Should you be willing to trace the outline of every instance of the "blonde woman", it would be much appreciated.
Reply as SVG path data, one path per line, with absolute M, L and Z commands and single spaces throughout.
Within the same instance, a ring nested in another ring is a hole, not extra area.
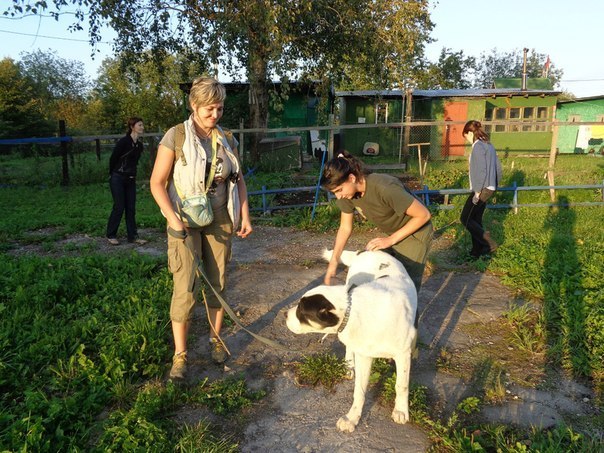
M 170 375 L 172 379 L 184 379 L 187 369 L 187 337 L 194 307 L 199 294 L 199 278 L 191 278 L 195 271 L 194 266 L 193 251 L 201 260 L 203 268 L 212 286 L 223 296 L 226 285 L 226 268 L 231 252 L 231 238 L 234 230 L 239 237 L 245 238 L 252 232 L 246 186 L 241 170 L 237 148 L 238 143 L 229 132 L 219 127 L 218 123 L 223 114 L 226 92 L 224 86 L 214 78 L 200 77 L 193 82 L 189 96 L 189 101 L 192 112 L 188 120 L 184 122 L 184 139 L 181 153 L 177 156 L 177 125 L 166 132 L 160 143 L 150 182 L 151 192 L 167 221 L 168 231 L 168 265 L 173 277 L 173 290 L 170 312 L 175 351 Z M 183 192 L 183 185 L 187 183 L 202 191 L 207 189 L 213 213 L 213 221 L 208 225 L 199 228 L 189 224 L 182 214 L 182 200 L 179 194 Z M 211 289 L 206 294 L 209 308 L 210 334 L 209 338 L 212 360 L 219 365 L 227 359 L 227 352 L 219 338 L 224 311 Z M 211 187 L 205 188 L 206 180 L 209 176 L 213 153 L 216 157 Z

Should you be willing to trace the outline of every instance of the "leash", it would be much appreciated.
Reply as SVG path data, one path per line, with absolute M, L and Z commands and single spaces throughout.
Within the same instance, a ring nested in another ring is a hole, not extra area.
M 294 351 L 292 348 L 286 347 L 275 341 L 262 336 L 251 331 L 244 326 L 229 305 L 212 285 L 209 280 L 202 267 L 202 263 L 194 249 L 190 244 L 190 239 L 186 231 L 176 231 L 169 227 L 168 228 L 168 234 L 183 241 L 186 247 L 192 255 L 194 264 L 195 275 L 203 280 L 211 290 L 218 300 L 225 311 L 234 322 L 238 326 L 243 330 L 259 341 L 277 349 L 290 352 Z M 204 294 L 204 302 L 205 300 L 205 292 Z M 206 312 L 207 310 L 207 302 L 206 304 Z

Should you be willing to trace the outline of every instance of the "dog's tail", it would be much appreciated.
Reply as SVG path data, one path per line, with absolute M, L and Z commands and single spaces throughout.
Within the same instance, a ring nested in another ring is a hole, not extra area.
M 359 254 L 363 251 L 352 251 L 344 250 L 341 255 L 339 261 L 346 266 L 349 267 L 358 254 Z M 323 254 L 323 258 L 328 262 L 331 258 L 333 250 L 324 249 Z

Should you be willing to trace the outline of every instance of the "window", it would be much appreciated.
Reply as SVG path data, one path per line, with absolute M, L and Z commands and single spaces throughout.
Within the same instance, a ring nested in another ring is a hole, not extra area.
M 387 123 L 388 121 L 388 103 L 386 102 L 378 102 L 375 107 L 376 111 L 376 115 L 375 120 L 376 124 L 383 123 Z
M 535 109 L 532 107 L 524 107 L 523 110 L 522 115 L 522 119 L 525 121 L 530 121 L 534 120 Z M 522 130 L 525 131 L 533 131 L 533 125 L 531 124 L 526 124 L 528 125 L 523 125 Z
M 506 120 L 507 118 L 507 109 L 503 108 L 496 108 L 495 111 L 495 120 Z M 495 132 L 504 132 L 506 129 L 506 125 L 504 124 L 496 124 L 495 127 Z
M 521 117 L 521 108 L 517 107 L 514 107 L 509 109 L 509 119 L 511 120 L 515 120 L 519 121 Z M 518 122 L 518 124 L 510 124 L 509 129 L 510 132 L 518 132 L 521 130 L 521 126 Z
M 548 108 L 546 107 L 537 107 L 537 120 L 542 121 L 547 121 L 548 117 Z M 548 125 L 536 124 L 535 126 L 535 130 L 538 131 L 547 131 L 548 129 Z
M 546 131 L 550 130 L 550 126 L 545 124 L 534 124 L 539 122 L 543 123 L 550 120 L 551 110 L 549 107 L 511 107 L 507 108 L 501 107 L 487 107 L 485 110 L 485 121 L 502 121 L 508 124 L 497 124 L 493 126 L 486 126 L 485 130 L 488 132 L 517 132 Z M 604 115 L 600 115 L 602 122 L 604 122 Z
M 568 117 L 568 121 L 571 122 L 580 122 L 580 115 L 569 115 Z
M 594 121 L 600 122 L 604 122 L 604 115 L 596 115 L 596 120 Z
M 485 121 L 491 121 L 493 117 L 493 110 L 495 110 L 491 107 L 487 107 L 485 110 Z M 485 125 L 485 131 L 487 134 L 491 133 L 492 127 L 491 125 Z
M 514 108 L 510 108 L 510 112 L 509 117 L 511 119 L 520 119 L 520 117 L 521 109 L 518 107 Z

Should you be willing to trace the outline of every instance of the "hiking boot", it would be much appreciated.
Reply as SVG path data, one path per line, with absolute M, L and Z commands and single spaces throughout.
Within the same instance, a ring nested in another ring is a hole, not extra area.
M 496 251 L 498 247 L 497 243 L 492 239 L 489 231 L 485 231 L 483 235 L 484 240 L 489 244 L 489 253 L 492 253 Z
M 137 236 L 138 237 L 130 238 L 128 240 L 129 243 L 134 243 L 138 245 L 143 245 L 147 243 L 148 243 L 148 241 L 144 239 L 142 239 Z
M 182 352 L 178 353 L 173 356 L 173 362 L 171 370 L 169 375 L 170 379 L 184 379 L 184 375 L 186 374 L 187 368 L 187 351 Z
M 210 343 L 211 357 L 215 364 L 221 364 L 225 362 L 227 358 L 227 353 L 222 343 L 215 338 L 211 338 Z

